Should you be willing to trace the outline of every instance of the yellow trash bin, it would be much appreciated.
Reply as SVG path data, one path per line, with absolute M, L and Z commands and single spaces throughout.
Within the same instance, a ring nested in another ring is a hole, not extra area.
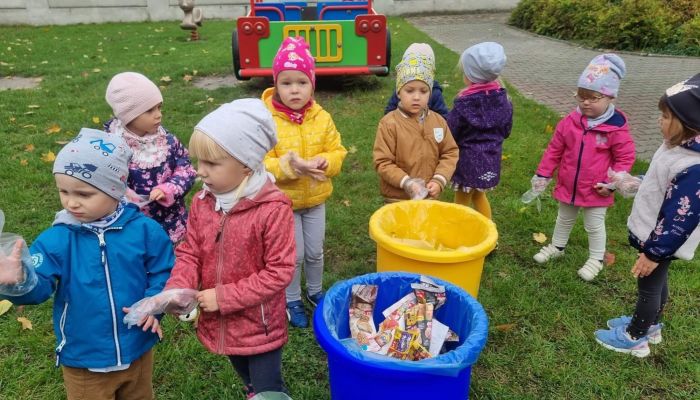
M 495 247 L 498 236 L 495 223 L 469 207 L 456 204 L 430 200 L 405 201 L 384 205 L 371 216 L 369 223 L 369 235 L 377 244 L 377 271 L 402 271 L 430 275 L 453 283 L 464 289 L 474 297 L 477 297 L 485 258 Z

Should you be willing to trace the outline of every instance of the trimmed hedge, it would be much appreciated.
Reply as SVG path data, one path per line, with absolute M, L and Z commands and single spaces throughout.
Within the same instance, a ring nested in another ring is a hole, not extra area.
M 646 52 L 700 56 L 700 0 L 522 0 L 511 14 L 509 23 L 517 27 L 540 34 L 557 38 L 576 41 L 592 47 Z

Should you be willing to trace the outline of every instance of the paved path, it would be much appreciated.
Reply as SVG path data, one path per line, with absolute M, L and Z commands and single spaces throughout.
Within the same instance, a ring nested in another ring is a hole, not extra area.
M 506 26 L 507 13 L 415 17 L 408 18 L 408 21 L 442 44 L 459 54 L 470 45 L 485 41 L 497 41 L 504 46 L 508 59 L 503 77 L 525 95 L 565 115 L 576 105 L 572 97 L 578 77 L 588 62 L 599 52 L 579 47 L 566 42 L 549 39 Z M 638 157 L 649 160 L 660 143 L 660 133 L 657 122 L 658 112 L 658 99 L 669 86 L 700 72 L 700 58 L 659 57 L 621 54 L 627 66 L 627 75 L 622 82 L 617 106 L 629 116 L 632 133 L 635 139 Z

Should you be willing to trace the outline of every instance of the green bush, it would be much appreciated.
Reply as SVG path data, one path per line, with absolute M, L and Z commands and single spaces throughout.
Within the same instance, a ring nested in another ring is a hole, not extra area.
M 700 14 L 700 1 L 696 0 L 522 0 L 511 14 L 509 24 L 540 34 L 562 39 L 578 41 L 589 46 L 625 50 L 694 55 L 700 55 L 700 32 L 698 18 Z

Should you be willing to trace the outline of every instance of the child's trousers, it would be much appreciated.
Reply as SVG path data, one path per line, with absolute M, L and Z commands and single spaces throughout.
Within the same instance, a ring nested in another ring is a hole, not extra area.
M 292 281 L 286 290 L 286 302 L 301 300 L 301 271 L 303 266 L 308 294 L 314 295 L 322 290 L 322 279 L 324 266 L 323 247 L 325 236 L 325 203 L 320 205 L 294 211 L 296 250 L 296 269 Z
M 486 217 L 490 219 L 492 218 L 492 214 L 491 207 L 485 192 L 480 191 L 473 189 L 469 193 L 461 191 L 455 191 L 455 203 L 463 205 L 469 207 L 473 207 L 477 211 Z
M 571 232 L 576 221 L 579 209 L 583 209 L 584 221 L 584 228 L 588 234 L 589 246 L 589 258 L 602 261 L 603 260 L 606 246 L 606 241 L 605 218 L 608 207 L 581 207 L 573 206 L 560 202 L 557 219 L 552 238 L 552 244 L 557 247 L 562 248 L 566 247 Z
M 102 373 L 90 371 L 84 368 L 62 367 L 65 387 L 68 400 L 152 400 L 154 396 L 152 383 L 153 361 L 153 349 L 149 351 L 132 363 L 127 370 Z
M 638 297 L 635 312 L 628 328 L 628 332 L 632 337 L 637 338 L 641 337 L 647 334 L 649 327 L 658 323 L 668 298 L 668 272 L 671 260 L 667 260 L 659 263 L 652 273 L 646 277 L 638 278 Z
M 275 392 L 287 392 L 282 376 L 281 370 L 282 362 L 282 346 L 281 348 L 264 353 L 247 356 L 229 356 L 230 362 L 247 387 L 252 386 L 256 394 L 268 391 Z

